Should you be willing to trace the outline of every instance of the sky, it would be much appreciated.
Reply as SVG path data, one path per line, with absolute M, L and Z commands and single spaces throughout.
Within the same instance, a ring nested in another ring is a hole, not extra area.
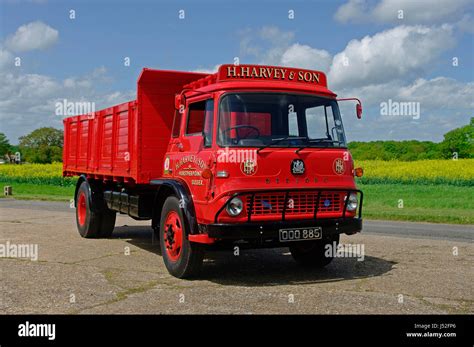
M 42 126 L 61 128 L 64 115 L 56 115 L 57 102 L 94 102 L 96 110 L 134 99 L 138 75 L 143 67 L 172 70 L 214 72 L 220 64 L 233 63 L 236 57 L 241 64 L 267 64 L 320 70 L 327 73 L 329 88 L 341 97 L 359 97 L 365 110 L 361 120 L 356 120 L 353 103 L 341 103 L 346 136 L 351 141 L 394 140 L 418 140 L 441 141 L 448 130 L 468 124 L 474 112 L 474 0 L 414 0 L 222 1 L 103 1 L 0 0 L 0 131 L 6 134 L 12 144 L 18 143 L 18 138 Z M 396 108 L 408 105 L 403 114 L 397 114 Z

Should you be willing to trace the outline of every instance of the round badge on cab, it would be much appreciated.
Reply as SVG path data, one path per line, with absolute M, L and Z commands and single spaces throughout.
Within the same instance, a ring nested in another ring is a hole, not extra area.
M 303 175 L 305 172 L 305 165 L 303 160 L 299 159 L 294 159 L 291 163 L 291 173 L 294 175 Z
M 343 160 L 344 159 L 338 158 L 334 160 L 333 165 L 333 170 L 336 174 L 341 175 L 345 172 L 345 164 Z

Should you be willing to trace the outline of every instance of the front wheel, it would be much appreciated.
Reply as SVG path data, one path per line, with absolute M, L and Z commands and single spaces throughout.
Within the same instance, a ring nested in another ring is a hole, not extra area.
M 175 196 L 171 196 L 166 199 L 162 209 L 159 234 L 160 238 L 160 245 L 164 262 L 167 269 L 170 274 L 178 278 L 188 278 L 197 275 L 203 262 L 204 252 L 202 245 L 190 242 L 187 237 L 188 234 L 187 225 L 179 204 L 179 200 Z
M 328 246 L 332 248 L 337 246 L 339 242 L 339 234 L 326 239 L 314 241 L 301 241 L 301 243 L 298 243 L 289 247 L 292 255 L 296 262 L 303 266 L 310 267 L 321 268 L 329 264 L 333 260 L 333 256 L 334 252 L 328 250 Z

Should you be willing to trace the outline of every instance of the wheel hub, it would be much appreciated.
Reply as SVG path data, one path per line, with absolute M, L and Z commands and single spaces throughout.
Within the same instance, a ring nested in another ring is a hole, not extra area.
M 169 259 L 173 261 L 177 261 L 180 256 L 182 248 L 183 236 L 183 226 L 179 214 L 175 211 L 170 211 L 167 216 L 165 222 L 164 239 L 166 252 Z
M 81 191 L 77 202 L 77 211 L 79 224 L 82 226 L 86 225 L 85 224 L 87 214 L 86 197 L 84 193 L 84 192 Z
M 172 246 L 174 242 L 175 244 L 174 238 L 174 234 L 171 223 L 168 227 L 166 232 L 167 246 L 168 249 L 172 249 Z

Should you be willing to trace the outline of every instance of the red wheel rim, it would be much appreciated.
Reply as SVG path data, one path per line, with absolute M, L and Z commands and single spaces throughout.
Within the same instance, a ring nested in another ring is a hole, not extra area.
M 80 192 L 79 197 L 77 204 L 77 211 L 79 224 L 82 226 L 86 223 L 85 222 L 87 214 L 86 197 L 84 192 Z
M 167 255 L 170 260 L 174 262 L 178 260 L 180 256 L 182 248 L 183 236 L 183 226 L 179 214 L 175 211 L 170 211 L 167 215 L 165 220 L 164 229 L 164 243 L 166 250 Z

